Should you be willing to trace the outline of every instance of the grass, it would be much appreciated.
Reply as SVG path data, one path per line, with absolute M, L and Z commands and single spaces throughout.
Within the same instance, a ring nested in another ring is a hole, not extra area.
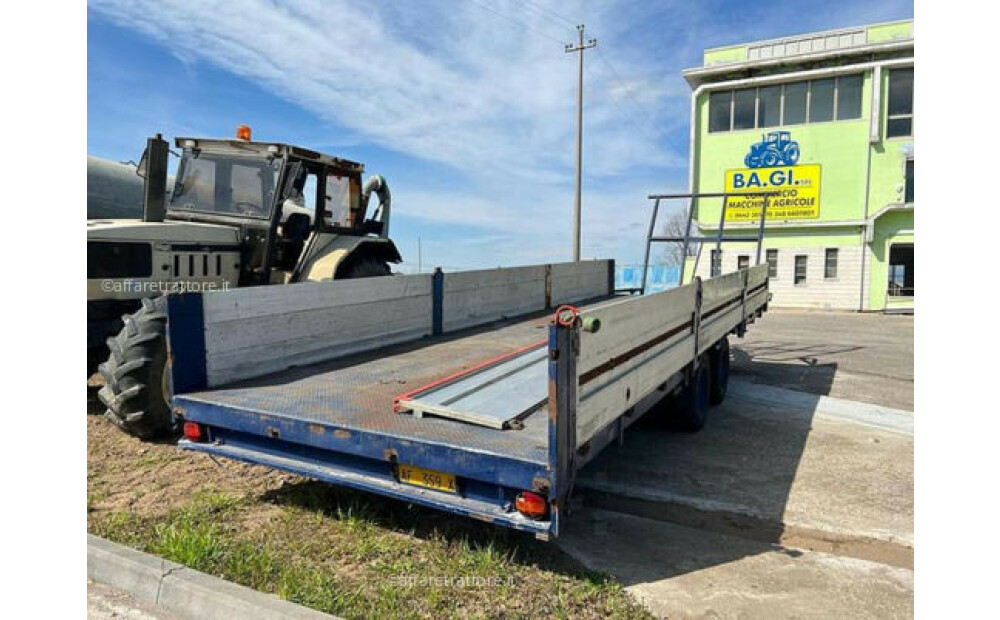
M 286 484 L 262 484 L 252 489 L 234 475 L 218 476 L 215 463 L 190 475 L 198 480 L 195 491 L 174 494 L 168 503 L 158 498 L 181 481 L 168 471 L 160 471 L 147 482 L 119 460 L 108 465 L 108 471 L 128 471 L 127 484 L 114 479 L 96 462 L 88 479 L 88 527 L 91 532 L 211 574 L 323 611 L 349 618 L 392 617 L 402 618 L 483 617 L 650 618 L 612 577 L 585 570 L 553 546 L 520 533 L 373 496 L 295 478 Z M 189 473 L 193 466 L 186 461 L 177 465 Z M 166 491 L 145 491 L 163 484 L 166 479 Z M 203 456 L 185 455 L 201 463 Z M 128 488 L 128 484 L 140 484 L 145 488 Z

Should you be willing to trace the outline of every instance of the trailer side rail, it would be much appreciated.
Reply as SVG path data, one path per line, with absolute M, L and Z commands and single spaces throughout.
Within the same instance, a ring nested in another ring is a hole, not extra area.
M 574 321 L 556 320 L 550 328 L 550 466 L 557 474 L 550 496 L 557 514 L 564 508 L 576 470 L 622 432 L 635 417 L 636 407 L 656 394 L 679 384 L 699 361 L 699 357 L 730 333 L 742 334 L 747 325 L 766 310 L 768 299 L 767 263 L 704 281 L 697 278 L 690 284 L 648 296 L 631 298 L 579 312 Z M 558 520 L 553 527 L 558 534 Z

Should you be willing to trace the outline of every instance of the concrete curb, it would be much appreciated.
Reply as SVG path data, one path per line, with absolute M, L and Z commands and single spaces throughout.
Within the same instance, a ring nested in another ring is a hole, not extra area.
M 204 620 L 227 620 L 233 618 L 277 618 L 293 620 L 330 620 L 335 617 L 283 600 L 273 595 L 262 593 L 92 535 L 88 533 L 88 579 L 125 591 L 139 601 L 162 608 L 182 617 Z

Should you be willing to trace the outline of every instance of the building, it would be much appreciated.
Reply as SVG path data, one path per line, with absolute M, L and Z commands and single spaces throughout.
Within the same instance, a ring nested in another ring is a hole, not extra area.
M 692 89 L 690 187 L 697 193 L 777 192 L 769 197 L 761 260 L 770 262 L 773 305 L 830 309 L 912 311 L 914 295 L 913 174 L 914 166 L 913 21 L 909 20 L 803 35 L 705 50 L 703 66 L 683 71 Z M 705 277 L 756 263 L 756 243 L 722 243 L 720 254 L 707 242 L 685 270 Z M 756 235 L 763 197 L 726 197 L 725 234 Z M 694 204 L 694 220 L 703 236 L 717 235 L 723 206 L 723 198 L 701 198 Z

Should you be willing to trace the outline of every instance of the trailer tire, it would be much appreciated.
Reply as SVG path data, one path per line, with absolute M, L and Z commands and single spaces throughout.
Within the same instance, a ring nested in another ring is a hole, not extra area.
M 141 308 L 135 313 L 123 317 L 124 329 L 116 336 L 107 340 L 111 356 L 98 367 L 105 384 L 97 394 L 106 407 L 105 416 L 127 433 L 144 440 L 169 435 L 175 431 L 175 423 L 170 411 L 169 401 L 170 395 L 166 340 L 166 296 L 153 299 L 143 299 Z
M 724 337 L 713 349 L 711 356 L 711 387 L 709 397 L 709 404 L 714 405 L 721 404 L 725 399 L 727 392 L 730 370 L 730 350 L 728 341 L 728 337 Z
M 707 419 L 711 386 L 711 380 L 710 359 L 703 358 L 688 383 L 674 399 L 674 415 L 671 421 L 674 429 L 683 432 L 699 432 L 704 426 Z

